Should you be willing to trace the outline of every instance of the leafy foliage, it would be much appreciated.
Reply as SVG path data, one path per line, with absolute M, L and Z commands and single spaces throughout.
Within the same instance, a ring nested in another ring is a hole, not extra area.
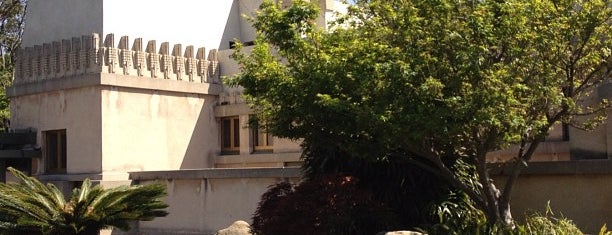
M 562 217 L 556 217 L 552 211 L 550 205 L 548 204 L 544 213 L 533 212 L 527 213 L 524 221 L 513 228 L 507 227 L 502 224 L 488 224 L 483 213 L 470 205 L 471 203 L 465 195 L 455 195 L 457 196 L 436 206 L 436 212 L 440 219 L 440 223 L 426 229 L 427 234 L 435 235 L 460 234 L 468 234 L 483 235 L 487 234 L 512 235 L 579 235 L 583 234 L 570 219 Z M 605 224 L 604 227 L 602 231 L 605 231 Z
M 607 228 L 606 224 L 604 224 L 600 230 L 601 231 L 597 234 L 600 235 L 612 235 L 612 231 L 608 231 Z
M 431 211 L 433 216 L 435 217 L 436 223 L 426 229 L 426 233 L 431 235 L 444 234 L 454 235 L 467 234 L 494 234 L 488 229 L 486 217 L 482 211 L 475 208 L 474 203 L 470 201 L 469 197 L 462 193 L 452 193 L 449 197 L 442 201 L 434 203 Z
M 368 0 L 356 2 L 329 32 L 314 26 L 318 8 L 303 1 L 295 1 L 292 7 L 282 10 L 274 3 L 265 0 L 253 24 L 260 34 L 250 54 L 242 53 L 240 46 L 234 57 L 242 66 L 242 72 L 228 83 L 243 86 L 247 100 L 271 133 L 281 137 L 303 140 L 306 168 L 317 168 L 310 160 L 335 156 L 347 156 L 375 161 L 423 159 L 429 164 L 414 163 L 432 172 L 467 194 L 479 209 L 483 210 L 489 223 L 512 224 L 509 203 L 513 185 L 521 170 L 553 125 L 563 122 L 584 129 L 592 129 L 604 120 L 609 101 L 588 100 L 596 86 L 610 79 L 612 60 L 612 11 L 607 0 L 587 0 L 542 1 L 536 0 L 475 1 Z M 519 144 L 520 150 L 512 161 L 514 168 L 503 187 L 498 187 L 489 176 L 486 161 L 486 153 L 506 148 L 512 144 Z M 452 169 L 457 159 L 474 166 L 473 180 L 465 181 Z
M 25 17 L 25 13 L 27 4 L 26 0 L 5 0 L 0 2 L 0 129 L 5 129 L 6 127 L 4 121 L 9 118 L 9 102 L 6 96 L 6 87 L 11 85 L 12 81 L 13 68 L 13 64 L 16 50 L 20 47 Z
M 421 160 L 417 158 L 407 161 L 394 158 L 382 161 L 372 161 L 368 159 L 353 157 L 347 154 L 342 154 L 338 151 L 307 152 L 312 150 L 307 148 L 306 164 L 313 167 L 308 168 L 305 175 L 308 181 L 321 175 L 346 174 L 353 176 L 359 179 L 357 187 L 372 192 L 373 199 L 387 205 L 398 218 L 402 225 L 395 229 L 411 229 L 415 227 L 436 222 L 430 218 L 427 212 L 432 201 L 445 199 L 452 187 L 438 176 L 421 168 L 412 163 Z M 428 164 L 426 161 L 421 164 Z M 316 148 L 321 150 L 324 148 Z
M 546 204 L 546 209 L 544 214 L 538 213 L 534 213 L 528 214 L 525 220 L 525 224 L 522 226 L 523 234 L 545 234 L 568 235 L 581 235 L 583 234 L 576 226 L 572 221 L 566 218 L 562 217 L 556 217 L 552 211 L 550 204 Z
M 397 217 L 383 204 L 373 199 L 371 192 L 358 188 L 357 179 L 353 177 L 344 175 L 327 175 L 303 182 L 296 186 L 285 182 L 272 186 L 263 196 L 253 217 L 252 232 L 258 235 L 294 234 L 298 235 L 323 234 L 375 234 L 381 231 L 386 231 L 398 225 Z
M 152 220 L 157 217 L 162 217 L 168 214 L 164 209 L 168 206 L 160 199 L 165 195 L 165 186 L 159 184 L 132 186 L 122 186 L 106 189 L 99 185 L 93 186 L 90 180 L 86 179 L 80 188 L 73 189 L 72 194 L 67 202 L 59 189 L 51 184 L 44 185 L 34 178 L 30 177 L 12 168 L 8 168 L 21 182 L 15 183 L 0 184 L 0 234 L 33 234 L 56 235 L 83 235 L 98 234 L 99 229 L 110 228 L 115 228 L 126 231 L 130 229 L 129 222 L 139 220 Z

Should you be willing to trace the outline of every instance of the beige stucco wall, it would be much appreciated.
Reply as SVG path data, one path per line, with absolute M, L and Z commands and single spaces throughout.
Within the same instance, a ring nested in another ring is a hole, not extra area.
M 578 227 L 588 234 L 596 234 L 603 224 L 612 224 L 612 187 L 609 186 L 612 181 L 612 174 L 563 174 L 537 175 L 522 175 L 516 184 L 512 195 L 511 202 L 513 215 L 517 219 L 522 220 L 527 211 L 533 211 L 544 212 L 546 204 L 549 200 L 552 209 L 556 216 L 563 216 L 572 220 L 578 225 Z
M 211 167 L 213 157 L 218 150 L 216 122 L 212 114 L 213 106 L 216 101 L 216 97 L 211 95 L 187 93 L 109 86 L 102 88 L 102 123 L 103 159 L 102 166 L 105 172 L 125 172 L 130 171 L 183 169 Z
M 140 224 L 141 231 L 161 229 L 178 233 L 188 231 L 196 231 L 211 234 L 215 231 L 223 228 L 237 220 L 251 221 L 252 214 L 255 210 L 261 196 L 266 189 L 268 185 L 279 182 L 279 179 L 204 179 L 200 180 L 175 180 L 168 183 L 168 190 L 169 194 L 166 199 L 166 202 L 171 205 L 168 209 L 169 215 L 164 218 L 159 218 L 152 222 L 144 222 Z
M 157 179 L 168 186 L 168 195 L 165 201 L 171 206 L 167 209 L 171 215 L 149 222 L 141 222 L 139 232 L 149 234 L 214 234 L 214 231 L 227 226 L 236 220 L 243 220 L 251 222 L 252 215 L 262 194 L 266 191 L 269 185 L 283 181 L 298 182 L 300 178 L 296 175 L 282 175 L 278 173 L 282 168 L 256 168 L 254 169 L 239 169 L 241 173 L 232 172 L 238 169 L 223 170 L 225 169 L 203 170 L 211 172 L 185 171 L 157 172 L 138 172 L 131 175 L 144 184 L 153 183 Z M 565 173 L 553 174 L 545 173 L 533 174 L 529 173 L 520 177 L 515 187 L 512 197 L 512 211 L 515 219 L 522 220 L 527 211 L 536 211 L 543 212 L 548 200 L 557 218 L 563 216 L 573 220 L 586 234 L 596 234 L 604 223 L 612 224 L 612 189 L 608 186 L 612 179 L 612 174 L 569 174 Z M 262 174 L 262 169 L 271 169 L 268 173 Z M 213 176 L 199 173 L 213 173 L 219 172 Z
M 231 170 L 207 170 L 221 173 L 213 177 L 197 178 L 175 178 L 169 177 L 163 172 L 151 174 L 153 178 L 159 177 L 161 181 L 150 180 L 141 180 L 140 183 L 145 184 L 160 182 L 167 185 L 168 195 L 165 201 L 170 205 L 168 209 L 169 215 L 163 218 L 157 218 L 152 222 L 139 222 L 139 233 L 150 234 L 213 234 L 218 230 L 226 227 L 236 220 L 243 220 L 251 223 L 252 216 L 262 195 L 270 185 L 284 181 L 297 182 L 298 177 L 275 173 L 259 175 L 263 169 L 250 169 L 234 175 Z M 184 176 L 193 172 L 177 171 L 169 174 Z M 276 172 L 283 169 L 275 169 L 270 172 Z
M 39 131 L 37 143 L 42 144 L 41 131 L 66 129 L 67 137 L 67 170 L 68 174 L 91 173 L 99 173 L 101 170 L 102 142 L 100 138 L 101 126 L 100 89 L 96 87 L 83 87 L 79 88 L 62 90 L 43 93 L 38 93 L 11 98 L 11 127 L 15 129 L 28 128 L 34 128 Z M 38 164 L 38 169 L 34 169 L 34 173 L 43 173 L 42 164 Z

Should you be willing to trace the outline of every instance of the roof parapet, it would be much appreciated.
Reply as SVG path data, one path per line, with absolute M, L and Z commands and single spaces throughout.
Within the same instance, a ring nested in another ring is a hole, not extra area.
M 219 83 L 219 67 L 216 49 L 210 50 L 207 58 L 205 48 L 198 48 L 194 59 L 194 47 L 189 45 L 183 53 L 182 44 L 175 44 L 170 54 L 170 45 L 167 41 L 162 43 L 158 50 L 156 40 L 149 40 L 144 51 L 142 38 L 136 38 L 130 48 L 128 36 L 123 36 L 119 39 L 119 43 L 115 45 L 114 34 L 108 34 L 102 43 L 98 33 L 79 37 L 23 48 L 17 51 L 14 74 L 14 85 L 39 82 L 49 79 L 55 79 L 86 74 L 106 73 L 151 78 L 178 80 L 197 83 Z

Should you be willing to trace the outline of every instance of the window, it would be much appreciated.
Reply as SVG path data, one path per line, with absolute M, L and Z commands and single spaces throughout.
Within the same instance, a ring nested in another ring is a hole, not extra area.
M 240 123 L 238 115 L 233 117 L 227 117 L 221 119 L 221 131 L 222 153 L 225 154 L 238 154 L 240 145 Z
M 67 158 L 66 149 L 67 151 L 66 138 L 66 130 L 53 130 L 44 132 L 45 144 L 45 165 L 46 173 L 66 173 Z
M 259 123 L 255 122 L 252 129 L 253 135 L 253 145 L 255 151 L 258 152 L 270 152 L 272 151 L 273 143 L 273 137 L 270 133 L 269 135 L 265 127 L 259 125 Z

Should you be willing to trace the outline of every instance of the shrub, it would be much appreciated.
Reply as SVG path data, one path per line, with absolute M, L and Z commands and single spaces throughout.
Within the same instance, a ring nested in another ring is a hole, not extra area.
M 280 183 L 271 187 L 263 196 L 254 215 L 252 229 L 253 233 L 259 235 L 274 235 L 281 234 L 304 235 L 316 234 L 320 235 L 333 234 L 375 234 L 381 231 L 387 231 L 397 225 L 396 219 L 390 209 L 383 204 L 373 199 L 371 192 L 361 189 L 357 186 L 357 179 L 347 175 L 327 175 L 305 181 L 296 186 L 288 183 Z
M 307 179 L 314 178 L 322 175 L 339 174 L 350 175 L 359 179 L 358 188 L 371 192 L 374 200 L 386 204 L 399 219 L 402 225 L 396 230 L 409 230 L 422 225 L 435 223 L 429 216 L 428 209 L 432 202 L 442 200 L 447 197 L 449 191 L 452 187 L 438 175 L 432 173 L 420 166 L 434 167 L 430 162 L 417 158 L 410 158 L 399 156 L 389 156 L 376 160 L 369 159 L 364 157 L 352 156 L 337 149 L 325 149 L 326 145 L 318 149 L 311 146 L 305 150 L 304 165 L 304 174 Z M 452 164 L 450 159 L 447 164 Z
M 538 213 L 531 213 L 526 216 L 525 223 L 522 227 L 524 234 L 547 235 L 551 234 L 558 235 L 581 235 L 583 234 L 576 226 L 572 221 L 562 216 L 560 217 L 555 217 L 552 211 L 549 203 L 548 203 L 544 214 Z
M 492 224 L 494 225 L 489 224 L 483 212 L 474 206 L 474 203 L 470 200 L 468 196 L 462 193 L 451 192 L 447 199 L 432 205 L 431 212 L 432 216 L 438 223 L 425 229 L 419 229 L 422 231 L 431 235 L 462 235 L 466 234 L 477 235 L 486 235 L 490 234 L 501 235 L 511 235 L 518 234 L 516 230 L 506 228 L 502 225 Z
M 445 235 L 449 234 L 458 235 L 463 234 L 486 235 L 492 234 L 499 235 L 579 235 L 583 234 L 572 221 L 562 216 L 557 218 L 548 204 L 544 213 L 532 212 L 527 214 L 522 224 L 517 222 L 515 228 L 511 228 L 498 224 L 488 224 L 484 215 L 481 211 L 475 208 L 467 196 L 462 196 L 462 194 L 453 194 L 449 199 L 434 206 L 433 214 L 438 216 L 440 223 L 423 230 L 421 230 L 431 235 Z M 610 235 L 606 232 L 605 224 L 599 235 Z

